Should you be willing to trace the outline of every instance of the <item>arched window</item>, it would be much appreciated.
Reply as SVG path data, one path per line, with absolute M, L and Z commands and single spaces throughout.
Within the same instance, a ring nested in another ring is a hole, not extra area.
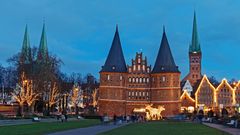
M 147 83 L 149 83 L 149 78 L 146 79 Z
M 129 82 L 131 82 L 131 78 L 129 78 Z
M 138 78 L 136 78 L 136 83 L 138 83 Z
M 150 72 L 150 68 L 147 68 L 147 72 L 149 73 Z
M 141 65 L 138 65 L 138 71 L 142 70 L 141 69 Z
M 139 78 L 139 82 L 142 83 L 142 78 Z
M 138 63 L 141 63 L 141 59 L 139 57 L 138 59 Z
M 166 78 L 164 75 L 162 78 L 163 83 L 164 81 L 165 83 Z
M 107 75 L 107 80 L 110 80 L 110 75 Z
M 134 83 L 135 82 L 135 78 L 132 78 L 132 82 Z
M 133 65 L 133 71 L 137 70 L 136 69 L 136 65 Z
M 132 72 L 130 67 L 129 70 L 130 74 Z
M 143 83 L 145 83 L 145 78 L 143 78 Z

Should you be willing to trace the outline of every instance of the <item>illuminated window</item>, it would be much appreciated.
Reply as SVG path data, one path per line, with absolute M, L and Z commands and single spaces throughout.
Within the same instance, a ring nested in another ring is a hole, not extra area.
M 163 83 L 164 82 L 165 82 L 166 79 L 164 75 L 162 78 Z
M 129 72 L 131 72 L 131 68 L 129 68 Z
M 146 79 L 147 83 L 149 82 L 149 78 Z
M 131 78 L 129 78 L 129 82 L 131 82 Z
M 145 78 L 143 78 L 143 83 L 145 83 Z
M 120 82 L 122 80 L 122 76 L 120 76 Z
M 142 83 L 142 78 L 141 79 L 140 77 L 139 82 Z
M 139 57 L 138 59 L 138 63 L 141 63 L 141 61 Z
M 138 71 L 142 70 L 141 69 L 141 65 L 138 65 Z
M 107 75 L 107 80 L 110 80 L 110 75 Z
M 145 65 L 143 65 L 142 69 L 143 67 L 143 71 L 145 71 Z
M 135 78 L 132 78 L 132 82 L 134 83 L 135 82 Z
M 136 66 L 134 64 L 133 69 L 134 72 L 136 70 Z
M 136 78 L 136 83 L 138 83 L 138 78 Z

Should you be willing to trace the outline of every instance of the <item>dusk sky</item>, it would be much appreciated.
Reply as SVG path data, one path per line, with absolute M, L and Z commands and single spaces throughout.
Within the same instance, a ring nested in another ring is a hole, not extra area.
M 188 48 L 191 41 L 193 17 L 194 10 L 196 11 L 199 37 L 202 51 L 202 73 L 208 76 L 214 76 L 219 80 L 225 77 L 229 80 L 232 78 L 240 79 L 240 62 L 238 59 L 240 56 L 240 1 L 226 0 L 154 0 L 150 2 L 138 0 L 123 0 L 119 1 L 109 0 L 68 0 L 64 1 L 58 0 L 40 0 L 36 1 L 30 0 L 1 0 L 0 5 L 0 16 L 1 20 L 0 24 L 0 62 L 3 66 L 7 66 L 7 59 L 21 50 L 25 25 L 28 24 L 31 46 L 39 46 L 41 32 L 44 18 L 45 18 L 48 46 L 50 52 L 57 55 L 65 63 L 62 67 L 62 71 L 68 73 L 75 72 L 79 72 L 83 74 L 91 73 L 99 78 L 98 73 L 105 61 L 112 42 L 115 30 L 116 24 L 118 24 L 120 37 L 122 45 L 126 63 L 129 64 L 136 53 L 142 50 L 143 54 L 148 57 L 148 61 L 153 67 L 160 44 L 163 29 L 162 28 L 165 24 L 167 36 L 176 63 L 180 69 L 182 79 L 188 72 L 189 67 L 188 54 Z

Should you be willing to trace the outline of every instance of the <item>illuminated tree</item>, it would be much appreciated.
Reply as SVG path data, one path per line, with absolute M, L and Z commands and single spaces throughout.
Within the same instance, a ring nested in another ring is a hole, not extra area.
M 23 113 L 23 106 L 26 100 L 24 94 L 25 96 L 25 90 L 17 84 L 16 88 L 13 92 L 12 95 L 13 97 L 16 101 L 17 102 L 19 103 L 20 111 L 21 116 Z
M 70 95 L 70 106 L 74 106 L 76 114 L 78 114 L 78 107 L 82 105 L 78 105 L 82 102 L 82 93 L 79 86 L 77 85 L 79 84 L 74 84 L 73 88 Z
M 93 91 L 92 96 L 92 100 L 93 102 L 92 103 L 93 107 L 96 107 L 98 103 L 97 96 L 98 89 L 97 88 Z
M 24 71 L 23 74 L 21 76 L 21 81 L 22 79 L 21 85 L 22 86 L 18 85 L 17 86 L 13 93 L 12 94 L 14 99 L 18 102 L 21 109 L 21 114 L 23 113 L 23 109 L 24 103 L 26 103 L 28 107 L 28 110 L 31 106 L 32 107 L 33 102 L 37 100 L 39 96 L 39 94 L 34 92 L 33 88 L 33 84 L 32 80 L 24 80 L 25 76 L 25 75 Z M 31 112 L 33 111 L 31 108 Z
M 59 91 L 57 86 L 56 83 L 54 83 L 52 88 L 50 89 L 49 98 L 49 106 L 51 107 L 59 101 Z

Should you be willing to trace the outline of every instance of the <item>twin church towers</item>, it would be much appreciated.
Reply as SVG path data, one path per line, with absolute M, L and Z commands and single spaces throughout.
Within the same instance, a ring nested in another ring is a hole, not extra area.
M 180 76 L 181 73 L 175 63 L 170 47 L 165 29 L 163 31 L 162 38 L 160 46 L 153 69 L 148 63 L 147 58 L 143 56 L 142 52 L 136 53 L 136 57 L 132 60 L 130 65 L 126 65 L 121 45 L 119 33 L 117 27 L 115 33 L 113 40 L 109 53 L 105 62 L 100 72 L 100 78 L 99 99 L 98 103 L 99 107 L 99 115 L 107 115 L 111 116 L 116 115 L 131 115 L 135 108 L 145 108 L 145 106 L 150 104 L 156 107 L 159 105 L 163 105 L 165 109 L 162 113 L 163 116 L 171 116 L 179 113 L 181 106 L 180 96 L 181 92 L 181 88 L 180 83 L 181 83 Z M 198 38 L 196 18 L 195 12 L 194 14 L 192 40 L 189 49 L 190 73 L 181 81 L 184 82 L 188 79 L 192 86 L 200 79 L 202 78 L 201 71 L 201 50 Z

